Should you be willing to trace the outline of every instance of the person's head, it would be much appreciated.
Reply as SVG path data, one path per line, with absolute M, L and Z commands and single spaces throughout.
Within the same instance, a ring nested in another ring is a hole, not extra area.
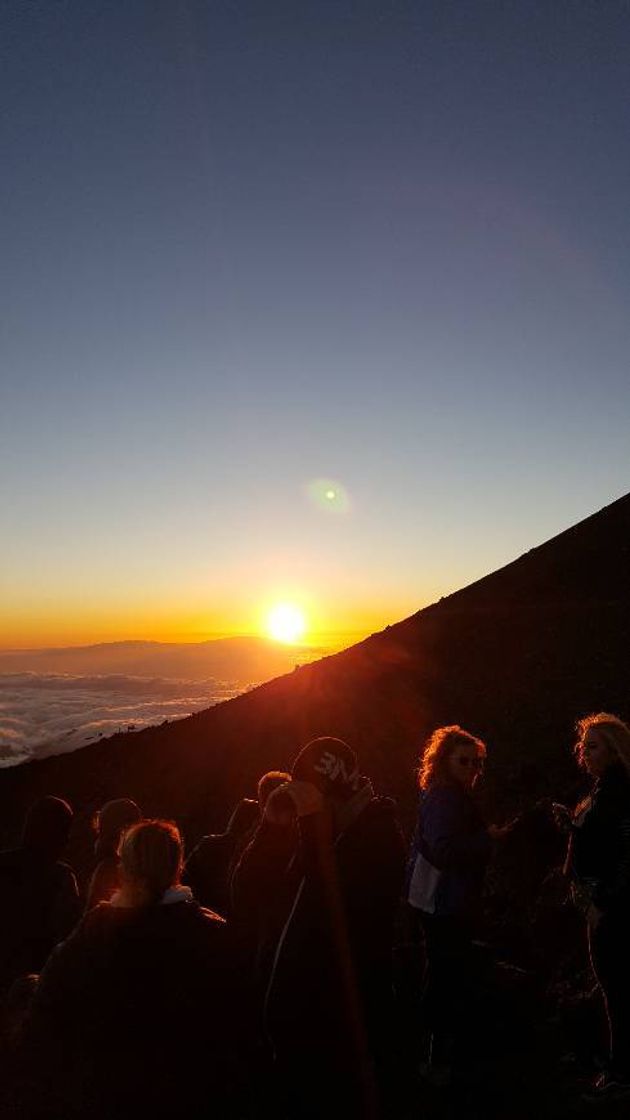
M 359 788 L 360 778 L 356 754 L 345 742 L 337 738 L 325 736 L 311 741 L 300 751 L 292 766 L 292 778 L 297 781 L 306 781 L 316 786 L 325 798 L 331 801 L 348 801 Z
M 173 822 L 158 819 L 154 820 L 142 820 L 133 826 L 124 834 L 120 852 L 122 882 L 147 903 L 159 901 L 166 890 L 179 883 L 183 862 L 183 846 L 179 830 Z
M 287 790 L 285 783 L 275 787 L 268 795 L 265 803 L 264 818 L 267 822 L 288 830 L 294 826 L 296 819 L 296 808 L 295 803 Z
M 38 855 L 55 861 L 60 858 L 67 844 L 73 817 L 73 810 L 65 800 L 52 796 L 46 796 L 34 803 L 28 811 L 25 821 L 22 840 L 23 847 Z
M 107 802 L 97 813 L 94 821 L 97 834 L 97 849 L 112 851 L 118 851 L 121 838 L 123 832 L 141 819 L 141 811 L 135 802 L 125 797 Z
M 250 830 L 259 819 L 259 809 L 258 802 L 252 799 L 247 799 L 243 798 L 238 802 L 231 816 L 227 826 L 226 833 L 235 840 L 244 835 Z
M 630 772 L 630 728 L 617 716 L 603 712 L 592 714 L 578 721 L 576 726 L 578 737 L 575 748 L 578 763 L 593 777 L 598 778 L 614 763 L 621 762 Z
M 290 774 L 279 770 L 272 770 L 263 775 L 258 782 L 257 791 L 257 796 L 260 808 L 261 815 L 263 814 L 269 797 L 273 791 L 290 780 Z
M 483 741 L 463 729 L 457 724 L 436 729 L 427 740 L 423 749 L 418 775 L 420 788 L 424 790 L 455 782 L 469 789 L 473 787 L 483 768 L 486 755 L 486 747 Z

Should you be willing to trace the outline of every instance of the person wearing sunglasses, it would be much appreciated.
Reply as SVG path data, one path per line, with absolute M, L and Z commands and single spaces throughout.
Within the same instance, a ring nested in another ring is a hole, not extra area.
M 459 726 L 453 725 L 436 729 L 424 744 L 418 772 L 419 798 L 418 817 L 408 864 L 407 898 L 411 920 L 423 935 L 426 957 L 424 1010 L 430 1032 L 427 1062 L 423 1064 L 423 1073 L 436 1084 L 447 1083 L 458 1061 L 461 1043 L 467 1037 L 471 1003 L 470 982 L 475 967 L 471 959 L 473 938 L 479 914 L 485 871 L 494 840 L 500 840 L 510 829 L 486 825 L 475 803 L 474 788 L 483 770 L 487 754 L 485 743 Z

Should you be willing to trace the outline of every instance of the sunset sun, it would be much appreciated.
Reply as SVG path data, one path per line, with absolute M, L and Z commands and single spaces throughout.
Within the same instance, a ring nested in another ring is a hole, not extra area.
M 269 612 L 266 623 L 267 633 L 272 639 L 289 644 L 297 643 L 304 635 L 306 630 L 306 619 L 303 610 L 294 604 L 290 603 L 277 603 Z

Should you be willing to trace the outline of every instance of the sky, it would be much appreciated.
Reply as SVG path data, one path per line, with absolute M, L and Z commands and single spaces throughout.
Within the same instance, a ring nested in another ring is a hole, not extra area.
M 615 1 L 369 0 L 125 0 L 4 0 L 0 12 L 1 175 L 0 180 L 0 645 L 18 647 L 138 638 L 193 641 L 224 634 L 259 632 L 273 603 L 294 602 L 306 610 L 311 640 L 369 633 L 485 574 L 617 498 L 628 489 L 630 397 L 630 139 L 630 5 Z

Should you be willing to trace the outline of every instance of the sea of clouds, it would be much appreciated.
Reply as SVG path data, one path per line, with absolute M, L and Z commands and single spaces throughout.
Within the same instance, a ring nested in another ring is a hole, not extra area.
M 146 726 L 182 718 L 242 692 L 245 686 L 210 679 L 193 681 L 120 675 L 100 676 L 25 673 L 0 674 L 0 769 L 33 759 L 74 750 L 96 739 L 129 729 L 138 730 Z

